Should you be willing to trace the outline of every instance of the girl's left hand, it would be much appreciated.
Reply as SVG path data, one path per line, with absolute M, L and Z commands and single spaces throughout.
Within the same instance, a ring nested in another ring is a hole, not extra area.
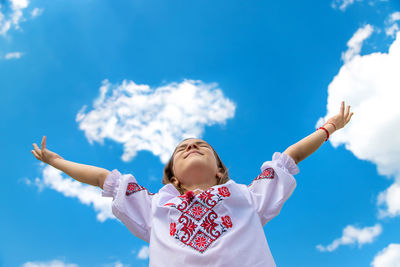
M 330 122 L 334 123 L 336 127 L 336 130 L 338 130 L 344 127 L 350 120 L 354 112 L 351 112 L 350 114 L 350 105 L 347 106 L 346 113 L 345 110 L 345 101 L 342 101 L 340 110 L 339 114 L 336 115 L 327 120 L 326 124 Z

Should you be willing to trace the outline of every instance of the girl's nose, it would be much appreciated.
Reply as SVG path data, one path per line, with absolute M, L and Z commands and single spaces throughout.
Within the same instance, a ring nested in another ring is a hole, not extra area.
M 197 144 L 193 143 L 191 144 L 189 144 L 186 149 L 188 151 L 193 148 L 197 148 L 198 150 L 198 148 Z

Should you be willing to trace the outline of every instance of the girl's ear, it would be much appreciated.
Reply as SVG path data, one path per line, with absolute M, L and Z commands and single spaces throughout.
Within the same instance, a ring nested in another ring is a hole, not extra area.
M 174 186 L 179 188 L 180 184 L 180 183 L 177 179 L 176 177 L 172 177 L 170 181 L 171 181 L 171 182 Z
M 223 177 L 223 172 L 221 171 L 223 171 L 220 167 L 216 175 L 217 183 L 218 185 Z

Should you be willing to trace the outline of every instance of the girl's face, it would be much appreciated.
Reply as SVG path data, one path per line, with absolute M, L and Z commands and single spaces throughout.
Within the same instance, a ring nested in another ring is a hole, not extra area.
M 213 150 L 209 144 L 203 140 L 192 138 L 184 141 L 178 145 L 175 151 L 173 159 L 173 170 L 175 178 L 183 185 L 200 184 L 211 184 L 215 185 L 217 181 L 216 177 L 218 170 L 217 162 Z

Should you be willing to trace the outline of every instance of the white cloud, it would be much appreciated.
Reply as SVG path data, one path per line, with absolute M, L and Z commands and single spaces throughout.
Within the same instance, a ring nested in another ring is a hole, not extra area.
M 349 245 L 357 243 L 359 248 L 363 245 L 367 243 L 371 243 L 375 240 L 373 239 L 382 233 L 382 228 L 380 224 L 376 225 L 371 227 L 358 228 L 350 225 L 344 228 L 342 237 L 336 239 L 330 244 L 326 246 L 319 245 L 318 244 L 316 248 L 320 251 L 326 251 L 330 252 L 335 250 L 341 245 Z
M 399 31 L 399 27 L 397 23 L 395 22 L 400 20 L 400 12 L 393 12 L 385 22 L 386 26 L 387 25 L 385 29 L 386 35 L 393 37 L 394 37 L 397 32 Z
M 397 11 L 397 12 L 392 13 L 390 16 L 390 22 L 395 22 L 400 20 L 400 12 Z
M 124 145 L 124 151 L 122 157 L 122 161 L 128 161 L 135 157 L 138 151 L 145 150 L 151 151 L 154 155 L 159 156 L 163 163 L 167 162 L 175 147 L 184 137 L 201 137 L 205 126 L 216 124 L 225 124 L 227 119 L 233 118 L 235 111 L 235 104 L 224 96 L 221 90 L 217 88 L 217 83 L 206 84 L 201 81 L 185 80 L 180 83 L 172 83 L 153 89 L 144 84 L 139 85 L 131 81 L 125 81 L 120 85 L 112 85 L 108 80 L 104 80 L 100 89 L 100 96 L 93 102 L 94 109 L 85 114 L 86 105 L 80 110 L 76 117 L 80 129 L 84 131 L 86 136 L 90 143 L 94 141 L 103 143 L 105 137 Z
M 377 254 L 374 259 L 372 263 L 371 261 L 371 266 L 376 267 L 398 267 L 400 262 L 400 244 L 398 244 L 392 243 Z
M 137 256 L 138 260 L 139 259 L 145 260 L 149 258 L 149 247 L 147 246 L 142 246 L 142 247 L 139 252 Z
M 333 1 L 331 6 L 336 9 L 341 9 L 339 10 L 344 11 L 346 10 L 348 6 L 352 5 L 354 2 L 354 0 L 337 0 Z
M 11 52 L 13 53 L 8 53 L 5 55 L 5 59 L 9 60 L 10 59 L 17 59 L 21 58 L 23 54 L 20 52 Z
M 129 264 L 125 264 L 121 262 L 118 260 L 112 263 L 105 263 L 100 266 L 104 267 L 128 267 L 132 266 Z
M 31 17 L 34 18 L 41 15 L 43 13 L 43 9 L 41 8 L 34 8 L 31 13 Z
M 348 42 L 347 44 L 348 48 L 346 52 L 342 53 L 342 59 L 345 63 L 350 61 L 356 56 L 360 54 L 361 48 L 364 41 L 365 40 L 370 37 L 373 31 L 373 27 L 368 24 L 363 27 L 358 29 L 356 32 Z
M 111 264 L 104 264 L 103 267 L 128 267 L 132 266 L 129 264 L 125 264 L 119 261 L 117 261 Z
M 11 4 L 12 2 L 12 7 L 15 9 L 21 9 L 25 8 L 29 5 L 29 1 L 27 0 L 10 0 Z
M 389 27 L 385 28 L 385 31 L 386 35 L 394 37 L 395 34 L 397 34 L 395 33 L 399 31 L 399 27 L 397 23 L 394 24 Z
M 22 267 L 78 267 L 78 265 L 76 264 L 71 264 L 65 263 L 59 260 L 52 260 L 54 261 L 42 262 L 27 262 L 22 265 Z
M 116 262 L 114 266 L 115 267 L 124 267 L 124 265 L 120 262 Z
M 15 29 L 17 29 L 21 28 L 19 26 L 20 22 L 24 21 L 23 14 L 23 10 L 27 8 L 29 4 L 29 0 L 6 0 L 0 8 L 0 35 L 4 35 L 10 30 L 13 25 Z M 10 12 L 3 13 L 3 9 L 4 11 L 3 5 L 8 7 L 9 5 L 10 9 Z
M 115 217 L 112 213 L 111 206 L 112 198 L 101 197 L 101 189 L 97 187 L 89 185 L 84 184 L 73 179 L 68 177 L 63 177 L 62 172 L 55 168 L 47 164 L 43 169 L 43 179 L 36 178 L 35 183 L 39 188 L 40 191 L 44 188 L 49 188 L 61 193 L 67 197 L 76 198 L 83 204 L 88 206 L 92 206 L 97 213 L 97 219 L 102 222 L 108 219 L 115 219 Z
M 400 184 L 399 182 L 395 182 L 387 189 L 379 194 L 377 202 L 380 207 L 378 216 L 379 218 L 400 216 Z
M 344 128 L 334 133 L 330 138 L 331 143 L 335 148 L 342 144 L 358 158 L 362 160 L 367 160 L 375 164 L 380 175 L 391 176 L 395 177 L 400 182 L 400 133 L 400 110 L 399 106 L 400 92 L 400 33 L 397 33 L 397 37 L 391 45 L 387 53 L 376 52 L 366 55 L 353 57 L 350 61 L 346 61 L 328 87 L 327 116 L 318 120 L 317 125 L 337 114 L 342 100 L 349 104 L 354 114 L 349 124 Z M 400 195 L 391 193 L 397 191 L 398 185 L 395 185 L 380 195 L 379 205 L 385 205 L 390 209 L 386 212 L 381 210 L 379 215 L 399 215 L 399 209 Z

